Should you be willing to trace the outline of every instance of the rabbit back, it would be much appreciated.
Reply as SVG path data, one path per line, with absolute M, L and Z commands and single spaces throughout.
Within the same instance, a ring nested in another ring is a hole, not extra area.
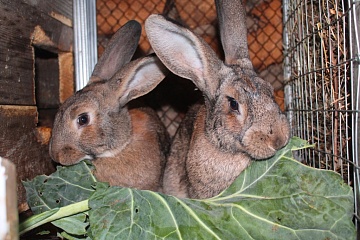
M 194 127 L 194 124 L 198 110 L 201 106 L 201 104 L 195 104 L 190 108 L 182 121 L 179 126 L 172 142 L 169 154 L 164 172 L 163 187 L 164 193 L 175 196 L 184 198 L 188 196 L 188 189 L 189 183 L 187 174 L 186 165 L 187 154 L 188 154 Z

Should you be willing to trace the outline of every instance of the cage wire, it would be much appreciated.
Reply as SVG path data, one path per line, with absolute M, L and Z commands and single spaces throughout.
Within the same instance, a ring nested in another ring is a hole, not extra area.
M 341 175 L 346 183 L 353 187 L 355 198 L 355 223 L 359 230 L 359 159 L 358 147 L 359 133 L 358 129 L 359 97 L 359 21 L 355 18 L 359 17 L 359 1 L 320 0 L 322 1 L 284 0 L 284 12 L 285 78 L 286 84 L 285 91 L 287 112 L 291 124 L 292 134 L 316 144 L 314 148 L 305 150 L 298 153 L 298 159 L 309 166 L 336 171 Z

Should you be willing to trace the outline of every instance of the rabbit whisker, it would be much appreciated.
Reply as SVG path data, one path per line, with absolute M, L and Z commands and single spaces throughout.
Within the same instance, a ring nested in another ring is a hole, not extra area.
M 96 156 L 98 158 L 111 157 L 115 157 L 119 151 L 106 151 Z
M 269 145 L 267 145 L 270 150 L 276 152 L 276 149 Z
M 75 162 L 79 162 L 85 160 L 93 160 L 95 158 L 94 155 L 86 155 L 83 157 L 79 158 L 79 160 Z

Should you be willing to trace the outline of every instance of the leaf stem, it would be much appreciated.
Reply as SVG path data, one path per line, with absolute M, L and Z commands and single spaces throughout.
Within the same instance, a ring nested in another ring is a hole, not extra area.
M 89 210 L 88 201 L 89 200 L 86 200 L 72 204 L 59 208 L 55 208 L 50 210 L 33 216 L 29 218 L 23 222 L 19 225 L 19 235 L 21 235 L 33 229 L 46 223 L 47 223 L 66 217 L 76 214 L 84 212 Z

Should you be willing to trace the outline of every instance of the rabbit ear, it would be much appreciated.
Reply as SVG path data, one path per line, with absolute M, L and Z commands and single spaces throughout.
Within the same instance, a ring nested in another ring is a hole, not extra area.
M 154 51 L 168 69 L 177 75 L 193 81 L 201 91 L 210 97 L 215 95 L 219 82 L 214 79 L 223 64 L 217 57 L 213 50 L 199 37 L 194 34 L 189 30 L 173 23 L 165 19 L 164 16 L 153 14 L 145 21 L 145 27 L 148 38 Z M 213 81 L 206 81 L 210 79 Z
M 91 77 L 90 82 L 94 82 L 98 80 L 107 80 L 111 78 L 121 67 L 130 61 L 137 47 L 141 33 L 141 25 L 135 20 L 129 21 L 114 34 L 108 43 L 106 48 L 95 67 Z
M 220 31 L 221 39 L 225 55 L 225 63 L 231 65 L 235 64 L 243 67 L 252 69 L 253 67 L 249 57 L 247 38 L 246 17 L 244 8 L 241 0 L 215 0 Z
M 146 94 L 155 88 L 165 77 L 168 72 L 166 68 L 157 57 L 153 56 L 150 56 L 142 58 L 133 61 L 124 66 L 121 71 L 114 76 L 110 81 L 111 88 L 115 90 L 118 101 L 121 107 L 133 99 L 142 96 Z

